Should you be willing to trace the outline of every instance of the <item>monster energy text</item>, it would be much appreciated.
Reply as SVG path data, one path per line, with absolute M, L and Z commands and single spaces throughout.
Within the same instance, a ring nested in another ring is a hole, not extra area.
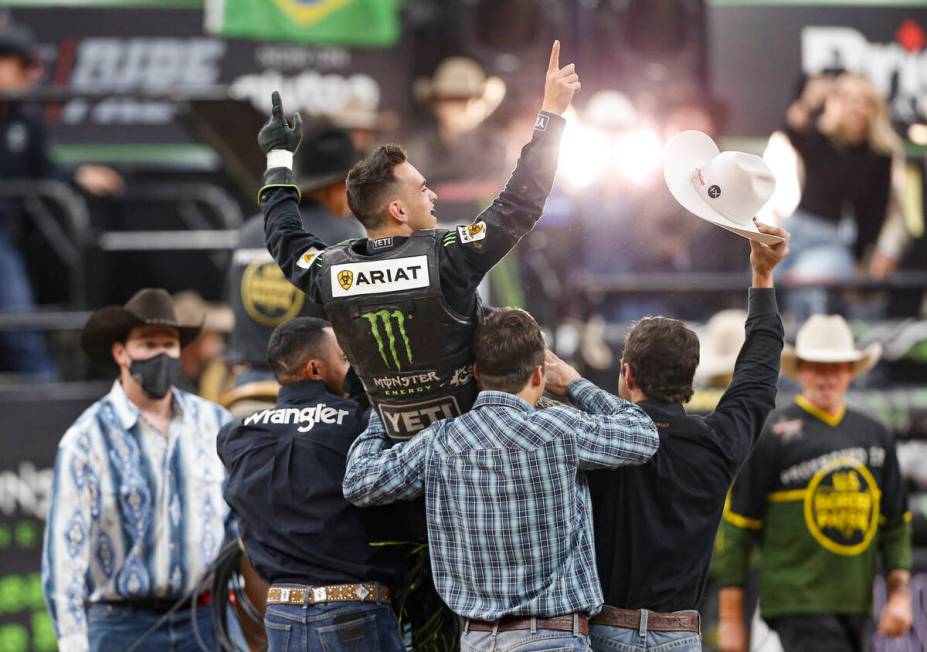
M 403 356 L 411 366 L 413 359 L 412 348 L 405 327 L 407 317 L 401 310 L 392 310 L 383 309 L 373 312 L 362 313 L 361 317 L 367 319 L 370 324 L 372 334 L 376 341 L 380 355 L 387 367 L 393 367 L 397 370 L 402 370 Z M 401 340 L 401 347 L 405 355 L 401 355 L 397 348 L 397 335 Z M 384 344 L 384 334 L 388 343 L 388 351 Z

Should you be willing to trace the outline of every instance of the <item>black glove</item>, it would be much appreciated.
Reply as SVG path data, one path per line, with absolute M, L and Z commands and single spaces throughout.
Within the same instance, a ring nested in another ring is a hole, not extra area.
M 279 92 L 275 91 L 272 95 L 272 114 L 261 129 L 258 135 L 258 143 L 265 155 L 274 150 L 285 150 L 296 153 L 302 138 L 302 121 L 299 113 L 293 114 L 291 126 L 284 118 L 282 104 Z
M 258 204 L 262 203 L 265 189 L 276 187 L 291 187 L 297 192 L 297 201 L 300 201 L 300 191 L 296 185 L 295 176 L 292 169 L 292 154 L 296 152 L 301 142 L 302 136 L 302 122 L 299 113 L 292 114 L 292 124 L 288 124 L 283 115 L 282 103 L 279 93 L 275 91 L 272 95 L 272 113 L 270 117 L 260 130 L 258 136 L 258 143 L 265 155 L 274 150 L 290 152 L 290 156 L 282 155 L 283 160 L 277 159 L 273 160 L 268 155 L 268 168 L 264 174 L 262 187 L 258 192 Z

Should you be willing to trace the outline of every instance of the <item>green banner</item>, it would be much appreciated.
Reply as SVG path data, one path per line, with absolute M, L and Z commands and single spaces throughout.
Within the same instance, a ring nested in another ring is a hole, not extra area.
M 400 30 L 397 0 L 206 0 L 206 26 L 208 31 L 225 36 L 266 40 L 340 45 L 358 47 L 390 47 L 398 41 Z

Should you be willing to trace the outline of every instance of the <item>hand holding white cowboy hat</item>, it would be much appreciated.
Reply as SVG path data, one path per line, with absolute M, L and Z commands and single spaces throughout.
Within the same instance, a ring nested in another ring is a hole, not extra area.
M 754 217 L 770 198 L 775 188 L 775 177 L 761 157 L 741 152 L 721 152 L 711 138 L 702 132 L 690 130 L 681 132 L 670 140 L 664 151 L 664 177 L 670 192 L 683 207 L 698 217 L 744 237 L 770 246 L 785 241 L 782 237 L 760 231 L 754 223 Z
M 799 361 L 827 363 L 838 363 L 847 362 L 852 363 L 854 377 L 861 375 L 871 369 L 879 360 L 882 349 L 881 344 L 874 342 L 862 350 L 857 350 L 854 344 L 853 337 L 847 322 L 840 315 L 812 315 L 798 331 L 795 346 L 786 344 L 782 353 L 781 368 L 784 375 L 797 381 Z

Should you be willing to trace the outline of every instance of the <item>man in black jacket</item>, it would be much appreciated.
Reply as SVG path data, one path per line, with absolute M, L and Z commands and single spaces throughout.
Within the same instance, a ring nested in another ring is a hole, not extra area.
M 705 585 L 712 548 L 728 489 L 739 467 L 745 462 L 775 401 L 783 332 L 773 288 L 772 270 L 787 254 L 788 235 L 783 229 L 758 225 L 760 231 L 786 237 L 784 242 L 770 247 L 751 240 L 751 263 L 753 274 L 745 341 L 736 364 L 733 379 L 714 412 L 706 417 L 688 416 L 682 404 L 691 397 L 693 376 L 698 363 L 698 338 L 681 322 L 661 317 L 641 319 L 626 336 L 619 385 L 619 396 L 640 405 L 653 419 L 660 435 L 660 449 L 647 464 L 634 468 L 590 473 L 598 570 L 607 606 L 592 622 L 591 637 L 594 649 L 614 649 L 614 643 L 650 648 L 673 641 L 678 652 L 701 650 L 699 617 L 696 610 Z
M 383 145 L 353 168 L 347 178 L 348 201 L 355 217 L 364 225 L 368 237 L 332 246 L 303 228 L 297 205 L 299 194 L 293 180 L 292 157 L 300 142 L 301 121 L 296 113 L 292 126 L 286 123 L 278 93 L 273 95 L 273 113 L 257 138 L 269 161 L 260 195 L 267 246 L 288 279 L 314 302 L 324 305 L 339 341 L 365 387 L 391 438 L 405 440 L 438 419 L 460 415 L 470 408 L 478 390 L 469 370 L 473 360 L 470 344 L 481 311 L 476 289 L 486 274 L 538 221 L 554 179 L 564 112 L 580 86 L 573 64 L 559 68 L 559 42 L 554 43 L 547 72 L 544 98 L 533 135 L 504 191 L 473 223 L 449 230 L 439 229 L 433 211 L 437 196 L 428 188 L 425 178 L 408 160 L 399 145 Z
M 366 426 L 366 405 L 343 395 L 342 388 L 349 366 L 327 322 L 314 318 L 297 318 L 280 325 L 271 336 L 267 357 L 281 388 L 276 406 L 228 423 L 218 434 L 217 449 L 229 475 L 223 495 L 237 517 L 247 555 L 260 576 L 272 584 L 268 592 L 265 628 L 271 650 L 303 648 L 310 639 L 330 650 L 355 649 L 405 650 L 390 604 L 390 591 L 402 578 L 406 563 L 393 547 L 370 546 L 370 541 L 394 540 L 402 506 L 359 510 L 344 499 L 341 489 L 349 447 Z

